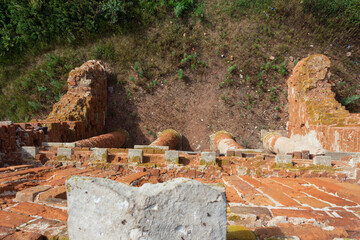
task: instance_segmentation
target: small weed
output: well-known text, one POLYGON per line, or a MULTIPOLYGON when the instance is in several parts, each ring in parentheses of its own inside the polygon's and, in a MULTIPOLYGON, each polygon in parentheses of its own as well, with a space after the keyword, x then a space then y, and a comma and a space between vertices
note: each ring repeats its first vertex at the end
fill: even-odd
POLYGON ((144 76, 144 72, 142 68, 140 68, 138 72, 139 78, 143 78, 144 76))
POLYGON ((280 64, 280 66, 279 70, 278 70, 280 74, 284 76, 288 74, 288 72, 285 66, 286 64, 286 60, 284 61, 280 64))
POLYGON ((232 74, 232 73, 235 69, 236 67, 233 65, 229 67, 228 70, 228 74, 232 74))
POLYGON ((136 81, 135 80, 135 78, 131 76, 130 78, 129 76, 129 80, 132 82, 136 81))
POLYGON ((299 61, 297 58, 294 62, 294 68, 296 66, 299 61))
POLYGON ((134 66, 134 70, 137 71, 139 70, 139 62, 135 62, 134 66))
POLYGON ((341 104, 345 106, 349 105, 355 102, 359 99, 360 99, 360 95, 353 95, 349 96, 341 100, 341 104))
POLYGON ((181 81, 184 77, 184 73, 183 69, 180 69, 177 71, 179 79, 181 79, 181 81))
POLYGON ((280 118, 278 114, 275 114, 274 117, 275 120, 278 120, 280 118))
POLYGON ((132 112, 131 115, 132 117, 136 117, 137 113, 136 115, 136 112, 132 112))

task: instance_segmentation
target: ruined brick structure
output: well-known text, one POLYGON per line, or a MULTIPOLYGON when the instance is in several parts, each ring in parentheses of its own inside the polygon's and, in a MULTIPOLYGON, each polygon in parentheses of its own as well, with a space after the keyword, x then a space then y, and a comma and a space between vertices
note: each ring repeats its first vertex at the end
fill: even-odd
POLYGON ((107 97, 107 80, 111 72, 101 61, 92 60, 85 63, 81 66, 71 71, 68 78, 68 92, 54 105, 53 110, 49 115, 46 120, 39 121, 35 120, 28 123, 24 123, 8 124, 0 126, 0 152, 5 155, 4 161, 15 163, 20 161, 18 152, 20 151, 21 146, 41 146, 42 142, 71 142, 99 135, 103 133, 105 124, 107 97))
MULTIPOLYGON (((269 132, 264 138, 265 149, 243 149, 227 131, 219 131, 210 137, 212 152, 194 152, 180 151, 181 135, 173 129, 164 130, 155 141, 148 146, 126 146, 127 132, 122 130, 104 134, 104 124, 106 113, 106 81, 110 71, 99 61, 89 61, 69 74, 69 91, 55 106, 47 120, 13 124, 4 123, 0 127, 1 150, 0 163, 8 166, 0 166, 0 239, 37 239, 57 237, 67 237, 67 187, 65 183, 70 176, 76 175, 109 179, 136 187, 149 183, 155 184, 182 177, 224 187, 226 191, 228 236, 235 236, 239 239, 256 239, 254 231, 260 240, 272 237, 283 239, 290 236, 297 236, 302 239, 360 238, 360 160, 358 154, 332 153, 317 151, 325 149, 332 151, 358 151, 359 145, 358 124, 359 118, 357 114, 351 114, 335 100, 330 88, 329 58, 322 55, 314 55, 299 62, 289 80, 289 126, 290 138, 284 134, 269 132)), ((126 224, 126 218, 121 223, 126 224)))
POLYGON ((302 60, 295 67, 291 76, 288 80, 289 120, 288 128, 290 133, 291 139, 313 145, 330 151, 343 152, 360 152, 360 114, 350 114, 340 103, 335 100, 335 93, 331 91, 331 85, 330 80, 331 74, 329 70, 330 66, 330 62, 329 58, 320 54, 316 54, 302 60))

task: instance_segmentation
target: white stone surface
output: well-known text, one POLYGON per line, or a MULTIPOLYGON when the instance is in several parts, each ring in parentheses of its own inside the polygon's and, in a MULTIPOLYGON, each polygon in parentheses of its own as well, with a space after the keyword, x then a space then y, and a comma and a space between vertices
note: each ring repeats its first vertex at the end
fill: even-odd
POLYGON ((131 162, 142 163, 143 161, 143 150, 141 149, 129 149, 128 152, 128 161, 131 162))
POLYGON ((201 152, 201 165, 215 165, 216 163, 216 153, 214 152, 201 152))
POLYGON ((92 153, 90 157, 90 161, 96 161, 107 162, 108 155, 108 151, 107 148, 92 148, 92 153))
POLYGON ((330 166, 331 166, 331 159, 332 161, 331 157, 327 156, 315 156, 313 160, 313 164, 317 165, 330 166))
POLYGON ((134 145, 134 149, 156 149, 169 150, 169 146, 158 146, 142 145, 134 145))
POLYGON ((58 160, 71 160, 73 152, 73 149, 71 148, 58 148, 57 150, 57 154, 58 160))
POLYGON ((92 239, 106 239, 139 240, 137 239, 160 240, 191 239, 226 240, 226 207, 225 188, 217 186, 210 186, 190 179, 178 178, 164 183, 154 184, 146 184, 138 188, 130 186, 104 178, 93 178, 81 176, 73 176, 66 181, 68 205, 68 228, 69 238, 73 240, 92 239))
POLYGON ((76 147, 74 142, 44 142, 43 141, 42 146, 47 147, 76 147))
POLYGON ((165 151, 165 162, 169 164, 178 164, 179 162, 179 152, 177 151, 165 151))
POLYGON ((23 146, 22 149, 22 159, 24 160, 31 159, 35 159, 36 155, 39 151, 37 147, 31 146, 23 146))
POLYGON ((275 158, 275 162, 281 164, 288 164, 292 163, 292 155, 281 154, 277 154, 275 158))

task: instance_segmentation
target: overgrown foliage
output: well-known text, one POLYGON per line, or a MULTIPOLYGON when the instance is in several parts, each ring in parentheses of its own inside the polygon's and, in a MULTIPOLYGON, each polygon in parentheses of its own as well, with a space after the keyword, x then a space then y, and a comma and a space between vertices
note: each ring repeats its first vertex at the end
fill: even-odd
POLYGON ((304 11, 312 13, 316 17, 322 21, 326 23, 335 24, 342 24, 346 27, 354 30, 354 33, 359 35, 360 21, 360 0, 302 0, 303 6, 304 11))
POLYGON ((127 24, 131 20, 137 21, 146 18, 147 14, 157 15, 172 9, 175 15, 179 17, 194 6, 194 0, 157 0, 153 1, 143 0, 136 0, 132 1, 122 0, 84 0, 80 1, 76 0, 30 0, 26 1, 18 0, 0 0, 0 56, 5 57, 8 53, 28 50, 26 49, 42 50, 52 45, 54 41, 58 43, 66 42, 71 43, 81 40, 85 37, 95 33, 100 34, 104 32, 113 31, 118 27, 127 24))
MULTIPOLYGON (((29 116, 35 117, 47 114, 51 106, 66 92, 66 79, 69 71, 90 59, 101 59, 111 64, 116 74, 116 86, 124 90, 128 99, 140 92, 152 93, 163 86, 171 87, 180 82, 187 84, 201 80, 205 74, 207 79, 218 78, 214 82, 219 85, 218 91, 222 91, 221 97, 229 108, 238 107, 242 112, 269 109, 266 104, 276 104, 280 106, 273 118, 282 118, 286 97, 282 89, 286 78, 299 59, 311 53, 323 53, 339 57, 331 63, 337 69, 333 71, 343 84, 336 83, 336 87, 342 91, 338 100, 353 96, 347 100, 349 106, 356 106, 360 92, 351 88, 356 71, 354 71, 356 51, 350 58, 336 53, 339 49, 335 40, 342 39, 350 33, 342 34, 341 29, 345 27, 351 30, 359 28, 359 9, 357 0, 316 0, 291 0, 287 1, 273 0, 232 0, 228 1, 174 0, 66 0, 0 0, 0 119, 19 121, 29 120, 29 116), (343 16, 344 20, 339 21, 339 26, 335 25, 338 16, 343 16), (351 71, 355 72, 351 76, 343 73, 351 71), (335 51, 327 46, 333 44, 335 51), (288 61, 291 55, 295 62, 288 61), (334 24, 329 27, 328 21, 334 24), (331 28, 337 31, 326 31, 331 28)), ((355 50, 356 42, 354 37, 350 48, 355 50)), ((344 42, 345 47, 349 44, 344 42)))

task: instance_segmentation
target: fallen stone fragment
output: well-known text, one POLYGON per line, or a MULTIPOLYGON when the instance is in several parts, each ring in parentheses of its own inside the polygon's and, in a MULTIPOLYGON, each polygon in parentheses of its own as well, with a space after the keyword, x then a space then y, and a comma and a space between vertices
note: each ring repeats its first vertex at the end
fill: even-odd
POLYGON ((132 187, 107 179, 94 178, 79 176, 72 176, 66 183, 68 199, 68 231, 70 239, 125 239, 198 239, 217 240, 226 239, 226 204, 225 191, 223 187, 205 185, 199 182, 183 178, 178 178, 164 183, 154 184, 146 184, 138 188, 132 187))

